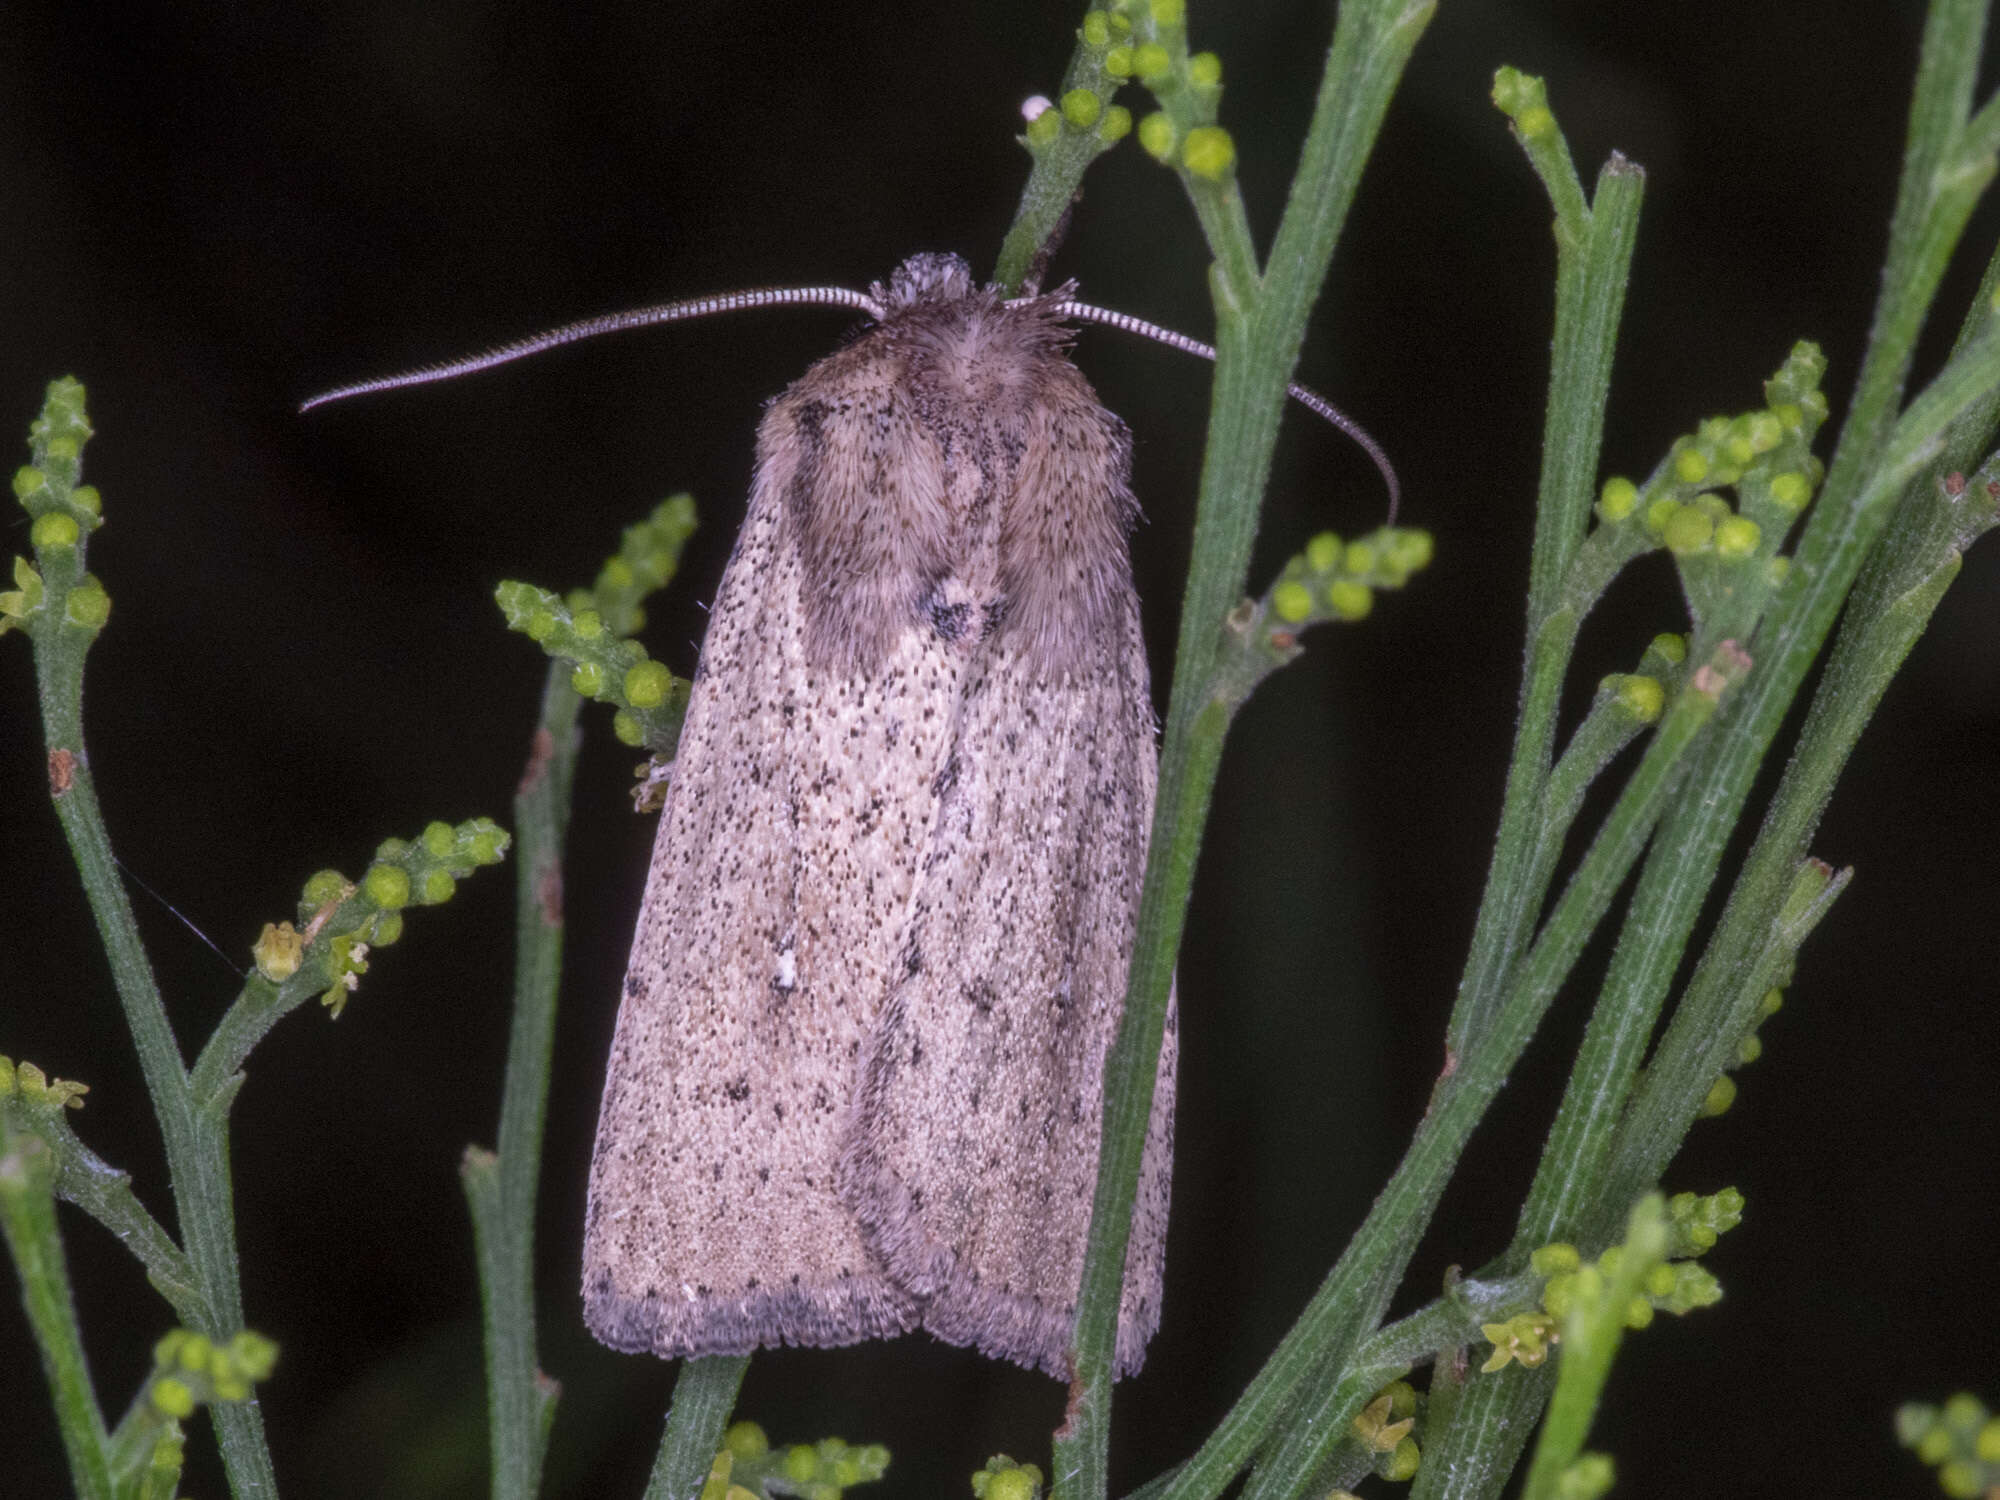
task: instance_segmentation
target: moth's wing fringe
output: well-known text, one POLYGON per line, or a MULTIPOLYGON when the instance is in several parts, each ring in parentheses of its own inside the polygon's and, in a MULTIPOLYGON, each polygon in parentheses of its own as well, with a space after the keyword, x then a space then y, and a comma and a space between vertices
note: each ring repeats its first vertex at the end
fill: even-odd
POLYGON ((690 1303, 652 1289, 636 1297, 617 1292, 607 1275, 600 1274, 595 1285, 586 1283, 584 1301, 585 1324, 600 1342, 620 1352, 653 1354, 670 1358, 744 1354, 776 1344, 805 1347, 839 1347, 866 1339, 894 1337, 909 1331, 912 1324, 906 1304, 885 1304, 878 1298, 861 1295, 840 1304, 821 1292, 756 1293, 736 1298, 707 1297, 690 1303))

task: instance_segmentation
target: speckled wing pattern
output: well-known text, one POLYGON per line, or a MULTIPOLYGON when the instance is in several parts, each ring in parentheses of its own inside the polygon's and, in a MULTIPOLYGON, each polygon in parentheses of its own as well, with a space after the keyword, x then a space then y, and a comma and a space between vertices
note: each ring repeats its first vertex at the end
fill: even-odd
MULTIPOLYGON (((1004 304, 949 257, 916 257, 875 293, 889 310, 877 329, 812 368, 766 414, 750 511, 718 594, 672 776, 614 1038, 591 1179, 584 1263, 586 1320, 605 1343, 670 1356, 733 1352, 779 1343, 834 1345, 926 1327, 943 1338, 1064 1376, 1101 1129, 1101 1067, 1121 1008, 1155 785, 1153 724, 1125 539, 1132 518, 1126 434, 1067 360, 1053 301, 1004 304)), ((1169 1018, 1128 1261, 1116 1362, 1135 1370, 1157 1321, 1171 1147, 1174 1038, 1169 1018)))

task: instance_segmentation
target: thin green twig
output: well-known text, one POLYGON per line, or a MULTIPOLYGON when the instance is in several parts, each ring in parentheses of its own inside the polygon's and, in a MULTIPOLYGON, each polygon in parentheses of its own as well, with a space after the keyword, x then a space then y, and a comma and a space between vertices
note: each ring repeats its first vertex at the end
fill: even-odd
POLYGON ((695 1500, 714 1463, 749 1360, 747 1355, 686 1359, 677 1378, 662 1443, 643 1500, 695 1500))
POLYGON ((547 670, 541 712, 514 805, 517 853, 515 993, 496 1154, 469 1149, 461 1171, 475 1230, 486 1351, 492 1491, 495 1500, 529 1500, 536 1494, 559 1387, 539 1370, 534 1302, 534 1217, 564 931, 562 857, 575 761, 580 698, 569 685, 567 666, 553 661, 547 670))
POLYGON ((1228 269, 1250 253, 1246 228, 1241 244, 1216 245, 1217 370, 1169 713, 1162 745, 1158 799, 1123 1020, 1106 1066, 1103 1141, 1079 1306, 1070 1417, 1056 1439, 1054 1489, 1061 1500, 1100 1500, 1106 1492, 1111 1368, 1129 1227, 1175 955, 1229 714, 1214 694, 1213 668, 1229 614, 1242 594, 1285 388, 1345 214, 1395 83, 1432 9, 1428 3, 1374 0, 1342 7, 1293 191, 1277 236, 1270 276, 1255 307, 1245 307, 1228 269))
POLYGON ((113 1500, 108 1433, 93 1389, 78 1326, 55 1214, 55 1153, 38 1135, 14 1131, 0 1116, 0 1228, 20 1278, 24 1305, 44 1366, 76 1493, 85 1500, 113 1500))

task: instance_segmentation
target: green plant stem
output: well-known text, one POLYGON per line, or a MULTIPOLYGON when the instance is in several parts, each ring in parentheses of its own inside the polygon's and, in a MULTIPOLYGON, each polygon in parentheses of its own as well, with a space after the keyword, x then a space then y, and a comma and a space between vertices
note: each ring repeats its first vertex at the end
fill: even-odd
POLYGON ((1106 1066, 1104 1125, 1091 1229, 1080 1290, 1071 1411, 1054 1444, 1054 1493, 1063 1500, 1099 1500, 1106 1494, 1111 1370, 1129 1229, 1165 1014, 1193 869, 1229 714, 1212 693, 1212 670, 1229 611, 1241 596, 1286 386, 1310 311, 1391 90, 1432 9, 1428 3, 1356 2, 1341 11, 1301 163, 1256 307, 1242 310, 1217 297, 1217 370, 1168 720, 1162 748, 1159 789, 1124 1015, 1106 1066))
MULTIPOLYGON (((1884 538, 1858 582, 1793 756, 1715 934, 1621 1127, 1607 1151, 1612 1163, 1592 1207, 1593 1222, 1600 1222, 1661 1174, 1728 1052, 1750 1024, 1763 987, 1754 958, 1774 926, 1838 776, 1879 700, 1959 569, 1962 517, 1935 483, 1918 484, 1893 535, 1884 538)), ((1991 524, 1989 509, 1979 529, 1991 524)))
MULTIPOLYGON (((226 1096, 217 1111, 199 1110, 114 861, 83 745, 81 717, 82 663, 88 641, 60 632, 37 636, 35 653, 46 744, 51 756, 61 751, 72 757, 70 785, 51 796, 95 918, 163 1137, 184 1250, 205 1304, 195 1330, 223 1342, 243 1327, 226 1139, 226 1096)), ((214 1406, 210 1411, 233 1492, 239 1500, 263 1500, 276 1494, 275 1478, 256 1400, 214 1406)))
MULTIPOLYGON (((1606 1275, 1595 1295, 1580 1298, 1564 1321, 1562 1346, 1555 1387, 1523 1490, 1523 1500, 1560 1500, 1563 1473, 1580 1457, 1604 1386, 1624 1334, 1626 1308, 1638 1295, 1648 1273, 1664 1261, 1667 1240, 1664 1206, 1655 1194, 1635 1207, 1616 1269, 1606 1275)), ((1594 1281, 1601 1272, 1593 1266, 1584 1274, 1594 1281)))
POLYGON ((58 1118, 48 1126, 57 1157, 56 1196, 75 1205, 112 1233, 142 1264, 152 1285, 170 1302, 182 1324, 195 1328, 207 1315, 206 1304, 186 1256, 131 1191, 129 1174, 114 1168, 97 1156, 58 1118))
POLYGON ((1376 1326, 1472 1132, 1530 1038, 1564 977, 1612 900, 1664 806, 1686 752, 1714 708, 1708 694, 1684 691, 1664 719, 1651 745, 1525 960, 1486 1040, 1438 1093, 1394 1175, 1343 1255, 1287 1335, 1207 1441, 1162 1493, 1169 1500, 1212 1500, 1275 1432, 1278 1443, 1244 1490, 1245 1497, 1292 1494, 1317 1472, 1369 1390, 1344 1377, 1358 1335, 1376 1326))
MULTIPOLYGON (((1009 297, 1021 293, 1022 284, 1061 227, 1079 189, 1084 172, 1106 147, 1095 135, 1066 129, 1047 147, 1037 152, 1014 220, 1003 240, 992 279, 1009 297)), ((1101 65, 1101 50, 1080 41, 1064 74, 1063 92, 1082 86, 1108 99, 1115 90, 1115 82, 1107 78, 1101 65)))
POLYGON ((685 1360, 677 1378, 662 1442, 643 1500, 695 1500, 720 1450, 722 1437, 749 1361, 749 1355, 708 1357, 685 1360))
POLYGON ((26 1132, 13 1132, 0 1120, 0 1227, 20 1278, 24 1306, 41 1355, 75 1490, 82 1500, 113 1500, 108 1433, 91 1383, 63 1255, 54 1199, 55 1155, 47 1143, 26 1132))
POLYGON ((326 986, 317 969, 310 969, 279 985, 252 973, 203 1046, 189 1075, 189 1090, 198 1110, 213 1111, 219 1106, 226 1110, 225 1096, 231 1096, 243 1081, 239 1071, 256 1044, 286 1015, 305 1002, 320 997, 326 986))
MULTIPOLYGON (((1682 691, 1527 956, 1494 1018, 1490 1032, 1441 1086, 1402 1165, 1314 1301, 1361 1307, 1363 1328, 1377 1324, 1474 1128, 1500 1090, 1574 963, 1625 879, 1679 780, 1688 749, 1716 709, 1716 693, 1693 686, 1682 691), (1355 1264, 1351 1287, 1339 1285, 1350 1260, 1355 1264)), ((1272 1453, 1263 1459, 1243 1492, 1244 1500, 1294 1496, 1323 1463, 1354 1413, 1351 1405, 1367 1394, 1341 1382, 1290 1415, 1272 1453)), ((1294 1332, 1304 1327, 1315 1309, 1310 1307, 1294 1332)))
MULTIPOLYGON (((1587 206, 1559 133, 1549 145, 1528 152, 1557 209, 1557 311, 1529 600, 1528 657, 1499 833, 1459 995, 1447 1032, 1448 1056, 1478 1046, 1518 958, 1529 942, 1577 803, 1573 755, 1551 766, 1560 695, 1582 621, 1607 581, 1598 567, 1578 578, 1618 329, 1644 187, 1643 171, 1615 155, 1600 173, 1594 200, 1587 206)), ((1504 1481, 1550 1384, 1535 1372, 1503 1382, 1474 1376, 1455 1388, 1449 1409, 1431 1414, 1432 1443, 1412 1498, 1439 1495, 1439 1475, 1470 1483, 1475 1462, 1504 1481)))
POLYGON ((1601 170, 1592 206, 1585 212, 1566 153, 1560 158, 1566 177, 1550 177, 1539 154, 1534 157, 1555 202, 1571 206, 1557 218, 1557 309, 1529 599, 1528 657, 1499 833, 1458 999, 1447 1029, 1447 1056, 1460 1056, 1485 1030, 1513 964, 1530 939, 1560 847, 1543 838, 1548 811, 1544 806, 1563 682, 1583 619, 1598 593, 1575 589, 1570 573, 1587 529, 1615 345, 1644 187, 1643 172, 1617 155, 1601 170))
POLYGON ((539 1371, 534 1303, 534 1217, 564 933, 562 863, 577 745, 580 698, 569 685, 567 666, 557 661, 549 666, 537 726, 514 806, 517 854, 515 991, 496 1154, 469 1149, 461 1172, 473 1221, 483 1311, 493 1495, 496 1500, 528 1500, 537 1493, 558 1387, 539 1371))
MULTIPOLYGON (((1672 811, 1650 858, 1555 1130, 1505 1265, 1517 1263, 1535 1243, 1589 1226, 1589 1237, 1608 1232, 1635 1197, 1659 1179, 1728 1054, 1746 1030, 1759 995, 1744 964, 1763 944, 1845 749, 1820 740, 1802 744, 1777 803, 1701 969, 1614 1141, 1607 1139, 1752 779, 1897 489, 1909 480, 1951 422, 1935 420, 1942 405, 1962 420, 1980 404, 1952 370, 1897 423, 1893 417, 1914 342, 1943 266, 1990 166, 1978 158, 1991 150, 1984 116, 1978 132, 1959 132, 1978 55, 1982 5, 1945 0, 1931 9, 1887 271, 1853 415, 1843 430, 1834 467, 1795 561, 1794 588, 1782 597, 1755 645, 1760 669, 1699 754, 1689 780, 1704 791, 1672 811), (1803 824, 1786 806, 1812 806, 1803 824)), ((1532 1381, 1473 1381, 1453 1430, 1431 1449, 1412 1500, 1438 1493, 1426 1476, 1448 1474, 1458 1495, 1497 1494, 1543 1396, 1532 1381)), ((1977 357, 1962 339, 1960 358, 1977 357)))

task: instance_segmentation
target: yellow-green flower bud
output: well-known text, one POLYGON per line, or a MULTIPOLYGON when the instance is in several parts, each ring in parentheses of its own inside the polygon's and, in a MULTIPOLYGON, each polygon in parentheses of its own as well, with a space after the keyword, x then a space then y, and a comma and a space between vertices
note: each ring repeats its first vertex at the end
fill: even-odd
POLYGON ((664 701, 672 683, 672 674, 661 662, 648 660, 631 667, 624 676, 623 687, 627 702, 637 708, 659 707, 664 701))
POLYGON ((1551 1276, 1573 1272, 1581 1265, 1580 1254, 1573 1244, 1566 1242, 1552 1242, 1537 1248, 1530 1254, 1530 1268, 1539 1275, 1551 1276))
POLYGON ((60 511, 48 511, 34 520, 30 535, 31 544, 37 549, 74 547, 81 532, 78 524, 70 515, 60 511))
MULTIPOLYGON (((743 1420, 732 1424, 724 1434, 723 1444, 725 1449, 737 1459, 750 1460, 762 1457, 769 1451, 769 1441, 762 1427, 754 1421, 743 1420)), ((1101 13, 1091 13, 1101 18, 1101 13)))
POLYGON ((1985 1420, 1986 1411, 1979 1399, 1968 1391, 1961 1391, 1948 1398, 1942 1409, 1942 1420, 1948 1428, 1961 1432, 1971 1432, 1985 1420))
POLYGON ((1948 1428, 1941 1424, 1931 1427, 1916 1444, 1916 1453, 1926 1464, 1937 1465, 1950 1456, 1954 1446, 1953 1436, 1948 1428))
POLYGON ((1017 1467, 1002 1470, 990 1474, 986 1484, 984 1500, 1033 1500, 1037 1489, 1034 1472, 1030 1469, 1017 1467))
POLYGON ((408 904, 411 898, 411 886, 408 872, 396 865, 378 864, 371 866, 364 876, 362 884, 362 895, 375 907, 388 910, 400 909, 408 904))
POLYGON ((1697 1112, 1702 1117, 1717 1117, 1727 1112, 1734 1102, 1738 1090, 1734 1080, 1725 1075, 1717 1078, 1697 1112))
POLYGON ((380 911, 373 917, 368 930, 368 942, 385 947, 398 941, 403 932, 404 920, 401 911, 380 911))
POLYGON ((309 907, 318 908, 344 899, 348 893, 348 884, 344 876, 336 869, 324 869, 309 877, 302 888, 301 902, 309 907))
POLYGON ((1717 554, 1727 560, 1740 560, 1754 554, 1761 541, 1761 529, 1756 522, 1742 516, 1732 516, 1716 525, 1714 537, 1717 554))
POLYGON ((1630 674, 1617 679, 1617 701, 1622 709, 1639 724, 1651 724, 1657 722, 1663 710, 1665 694, 1663 685, 1654 677, 1638 674, 1630 674))
POLYGON ((507 832, 487 819, 479 818, 466 823, 460 831, 465 838, 465 851, 474 864, 487 865, 498 863, 503 857, 512 840, 507 832))
POLYGON ((1138 137, 1141 147, 1156 159, 1164 163, 1171 158, 1177 141, 1175 128, 1171 120, 1164 112, 1156 111, 1141 119, 1138 128, 1138 137))
POLYGON ((1134 50, 1128 45, 1123 43, 1111 47, 1106 51, 1102 65, 1107 75, 1114 79, 1122 80, 1130 78, 1134 71, 1134 50))
POLYGON ((1357 581, 1343 578, 1334 580, 1327 588, 1327 602, 1333 613, 1340 619, 1351 621, 1363 619, 1372 611, 1373 591, 1366 585, 1357 581))
POLYGON ((1235 159, 1235 149, 1228 131, 1216 126, 1200 126, 1190 131, 1182 149, 1182 159, 1188 170, 1196 176, 1213 181, 1219 181, 1231 172, 1235 159))
POLYGON ((456 891, 456 879, 446 870, 435 868, 424 872, 418 898, 420 904, 434 905, 446 903, 456 891))
MULTIPOLYGON (((1938 1488, 1951 1500, 1978 1500, 1986 1490, 1983 1472, 1979 1465, 1964 1459, 1954 1459, 1940 1466, 1937 1476, 1938 1488)), ((2000 289, 1996 289, 1994 300, 1996 311, 2000 311, 2000 289)))
POLYGON ((427 824, 419 838, 426 852, 435 858, 443 859, 448 857, 456 850, 458 836, 452 826, 440 820, 435 820, 427 824))
POLYGON ((1341 539, 1333 532, 1321 532, 1311 538, 1306 545, 1303 555, 1308 568, 1317 573, 1331 572, 1338 564, 1343 552, 1341 539))
POLYGON ((1420 1466, 1420 1446, 1411 1438, 1406 1436, 1400 1440, 1386 1462, 1379 1471, 1384 1478, 1392 1482, 1405 1482, 1414 1478, 1420 1466))
POLYGON ((1088 129, 1097 123, 1103 108, 1103 101, 1092 91, 1085 87, 1068 90, 1062 97, 1060 105, 1065 121, 1073 127, 1081 130, 1088 129))
POLYGON ((1088 45, 1094 47, 1107 46, 1111 39, 1111 30, 1108 16, 1102 11, 1093 10, 1086 13, 1083 19, 1080 35, 1082 40, 1088 45))
POLYGON ((1615 476, 1605 481, 1596 507, 1599 518, 1604 522, 1614 524, 1627 519, 1637 507, 1639 492, 1631 480, 1622 476, 1615 476))
POLYGON ((107 621, 111 606, 109 597, 95 578, 87 576, 68 593, 65 605, 65 617, 68 623, 90 630, 101 629, 107 621))
POLYGON ((604 676, 602 667, 597 662, 579 662, 573 668, 570 679, 572 688, 582 697, 595 699, 603 692, 604 676))
POLYGON ((1149 0, 1149 8, 1152 21, 1157 27, 1170 28, 1184 24, 1185 14, 1185 0, 1149 0))
POLYGON ((644 739, 643 727, 637 717, 622 708, 613 715, 613 732, 615 737, 621 744, 635 748, 641 745, 644 739))
POLYGON ((168 1418, 185 1419, 193 1413, 195 1406, 194 1395, 187 1385, 177 1378, 164 1376, 153 1380, 149 1390, 150 1399, 155 1408, 168 1418))
POLYGON ((1975 1440, 1974 1448, 1975 1456, 1984 1463, 2000 1465, 2000 1417, 1988 1419, 1981 1427, 1975 1440))
POLYGON ((24 466, 16 471, 12 481, 13 492, 17 499, 24 500, 46 485, 46 475, 41 471, 31 466, 24 466))
POLYGON ((1706 550, 1713 541, 1715 521, 1700 508, 1689 504, 1678 508, 1662 530, 1662 540, 1668 549, 1678 555, 1688 555, 1706 550))
POLYGON ((1140 81, 1151 84, 1165 77, 1171 69, 1172 63, 1171 55, 1165 47, 1156 43, 1144 43, 1133 50, 1133 69, 1140 81))
POLYGON ((1133 123, 1130 111, 1123 106, 1114 105, 1106 109, 1098 129, 1099 138, 1108 145, 1119 141, 1131 132, 1133 123))
POLYGON ((1205 51, 1190 56, 1188 60, 1188 76, 1190 83, 1197 87, 1210 88, 1217 87, 1221 83, 1222 69, 1219 57, 1213 52, 1205 51))
POLYGON ((1710 462, 1707 456, 1697 448, 1688 447, 1683 449, 1675 456, 1672 467, 1675 477, 1682 482, 1690 484, 1699 483, 1709 475, 1710 462))
POLYGON ((1295 580, 1288 580, 1278 584, 1272 591, 1272 613, 1287 624, 1297 624, 1307 619, 1312 613, 1313 605, 1311 592, 1305 585, 1295 580))
POLYGON ((811 1481, 818 1472, 818 1456, 810 1445, 796 1444, 788 1449, 784 1463, 784 1474, 795 1484, 803 1485, 811 1481))
POLYGON ((1398 530, 1392 534, 1389 545, 1398 566, 1406 575, 1427 568, 1434 558, 1435 540, 1427 530, 1398 530))
POLYGON ((1770 480, 1768 489, 1771 499, 1782 508, 1795 514, 1803 510, 1811 498, 1811 486, 1805 475, 1792 471, 1786 471, 1775 476, 1770 480))

